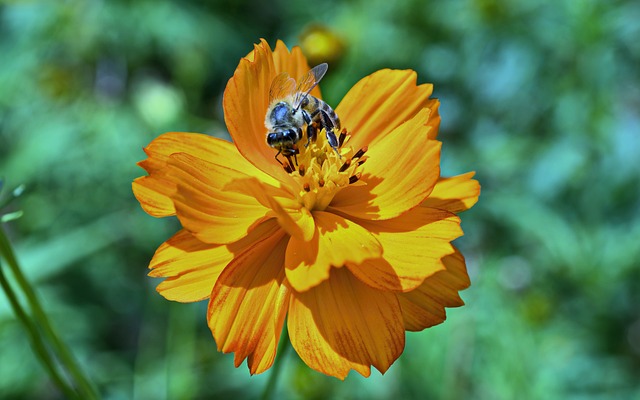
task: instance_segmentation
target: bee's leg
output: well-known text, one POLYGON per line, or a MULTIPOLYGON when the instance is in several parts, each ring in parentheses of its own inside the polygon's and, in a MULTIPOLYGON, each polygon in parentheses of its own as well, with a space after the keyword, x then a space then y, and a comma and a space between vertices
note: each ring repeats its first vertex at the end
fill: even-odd
POLYGON ((297 158, 296 153, 291 153, 293 154, 287 154, 286 156, 287 160, 287 164, 284 165, 285 170, 289 173, 292 173, 295 169, 294 165, 295 166, 297 166, 297 158), (293 162, 292 159, 292 155, 293 157, 293 162))
POLYGON ((284 164, 280 161, 278 157, 281 153, 281 150, 280 150, 276 153, 275 157, 275 160, 279 162, 280 164, 280 165, 284 166, 284 164))
POLYGON ((333 149, 340 158, 341 158, 341 156, 338 150, 339 144, 338 140, 333 130, 333 129, 329 130, 326 130, 326 137, 328 142, 333 149))
POLYGON ((304 147, 308 147, 313 137, 314 141, 315 139, 316 130, 313 125, 312 118, 309 113, 305 110, 300 111, 304 120, 307 126, 307 142, 304 147))
POLYGON ((311 123, 307 125, 307 142, 304 147, 308 147, 308 146, 313 138, 314 143, 315 142, 318 128, 316 127, 315 123, 311 123))
POLYGON ((293 155, 296 168, 298 166, 297 157, 297 153, 298 155, 299 151, 297 147, 297 145, 294 145, 293 151, 293 155))
POLYGON ((341 156, 338 150, 339 144, 338 138, 336 136, 333 130, 334 126, 332 121, 324 110, 321 110, 320 113, 322 126, 324 127, 326 134, 327 141, 332 148, 333 148, 336 153, 341 159, 341 156))
POLYGON ((288 172, 292 172, 297 164, 298 166, 297 158, 297 154, 299 154, 299 151, 297 145, 295 145, 291 148, 286 150, 286 151, 282 153, 286 158, 288 162, 288 164, 284 166, 287 171, 288 172), (293 159, 292 161, 292 157, 293 155, 293 159))

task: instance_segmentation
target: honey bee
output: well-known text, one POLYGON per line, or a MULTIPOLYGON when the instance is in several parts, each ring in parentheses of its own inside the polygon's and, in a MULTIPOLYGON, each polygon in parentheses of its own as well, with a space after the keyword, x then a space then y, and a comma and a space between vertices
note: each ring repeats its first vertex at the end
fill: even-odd
POLYGON ((281 153, 290 161, 292 155, 297 162, 296 156, 299 152, 297 145, 303 138, 303 127, 306 123, 307 146, 316 138, 317 132, 325 128, 328 144, 337 152, 338 142, 333 129, 340 129, 340 120, 332 108, 325 102, 309 94, 324 76, 328 68, 328 64, 324 63, 311 69, 298 83, 285 72, 280 73, 272 82, 269 94, 269 106, 265 120, 265 125, 268 131, 266 141, 269 146, 278 150, 275 159, 282 165, 283 163, 277 158, 281 153))

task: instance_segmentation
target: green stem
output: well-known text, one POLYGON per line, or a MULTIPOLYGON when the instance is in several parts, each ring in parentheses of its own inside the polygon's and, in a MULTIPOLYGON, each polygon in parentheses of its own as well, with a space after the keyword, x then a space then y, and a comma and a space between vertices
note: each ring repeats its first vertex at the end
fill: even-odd
POLYGON ((59 338, 53 329, 32 287, 25 277, 20 268, 11 245, 2 227, 0 225, 0 255, 4 257, 8 264, 20 288, 26 297, 34 319, 41 328, 45 336, 58 356, 61 364, 65 366, 75 382, 78 385, 79 393, 83 399, 91 400, 99 398, 97 393, 86 376, 83 374, 76 361, 67 347, 59 338))
POLYGON ((65 381, 55 366, 55 363, 48 351, 36 327, 26 314, 19 302, 16 295, 10 285, 4 274, 2 265, 0 262, 0 283, 9 302, 16 316, 27 331, 32 346, 36 354, 44 366, 55 383, 64 394, 69 398, 78 398, 72 387, 65 381))
POLYGON ((285 324, 282 332, 275 359, 268 382, 265 386, 261 399, 266 400, 273 398, 273 396, 277 382, 281 369, 283 362, 283 358, 290 346, 289 341, 288 330, 285 324))

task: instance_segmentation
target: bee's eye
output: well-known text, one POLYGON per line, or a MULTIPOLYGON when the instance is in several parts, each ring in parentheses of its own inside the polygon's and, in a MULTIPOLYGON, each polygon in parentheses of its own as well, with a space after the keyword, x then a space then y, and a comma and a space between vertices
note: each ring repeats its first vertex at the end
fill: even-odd
POLYGON ((267 143, 272 146, 273 145, 276 143, 277 143, 278 135, 275 133, 269 133, 267 136, 267 143))

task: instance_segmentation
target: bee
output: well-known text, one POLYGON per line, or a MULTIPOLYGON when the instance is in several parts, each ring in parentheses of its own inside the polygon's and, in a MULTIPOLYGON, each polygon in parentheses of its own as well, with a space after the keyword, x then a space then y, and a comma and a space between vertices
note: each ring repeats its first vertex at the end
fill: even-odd
POLYGON ((311 69, 298 83, 285 72, 280 73, 272 82, 269 93, 269 106, 264 123, 267 129, 266 141, 269 146, 278 150, 275 159, 282 165, 284 164, 277 158, 281 153, 290 161, 292 155, 297 162, 296 156, 299 152, 297 145, 303 138, 303 126, 306 125, 307 140, 305 147, 316 138, 318 131, 325 129, 328 144, 338 153, 338 141, 333 129, 340 129, 340 120, 332 108, 325 102, 309 94, 324 76, 328 68, 328 64, 324 63, 311 69))

